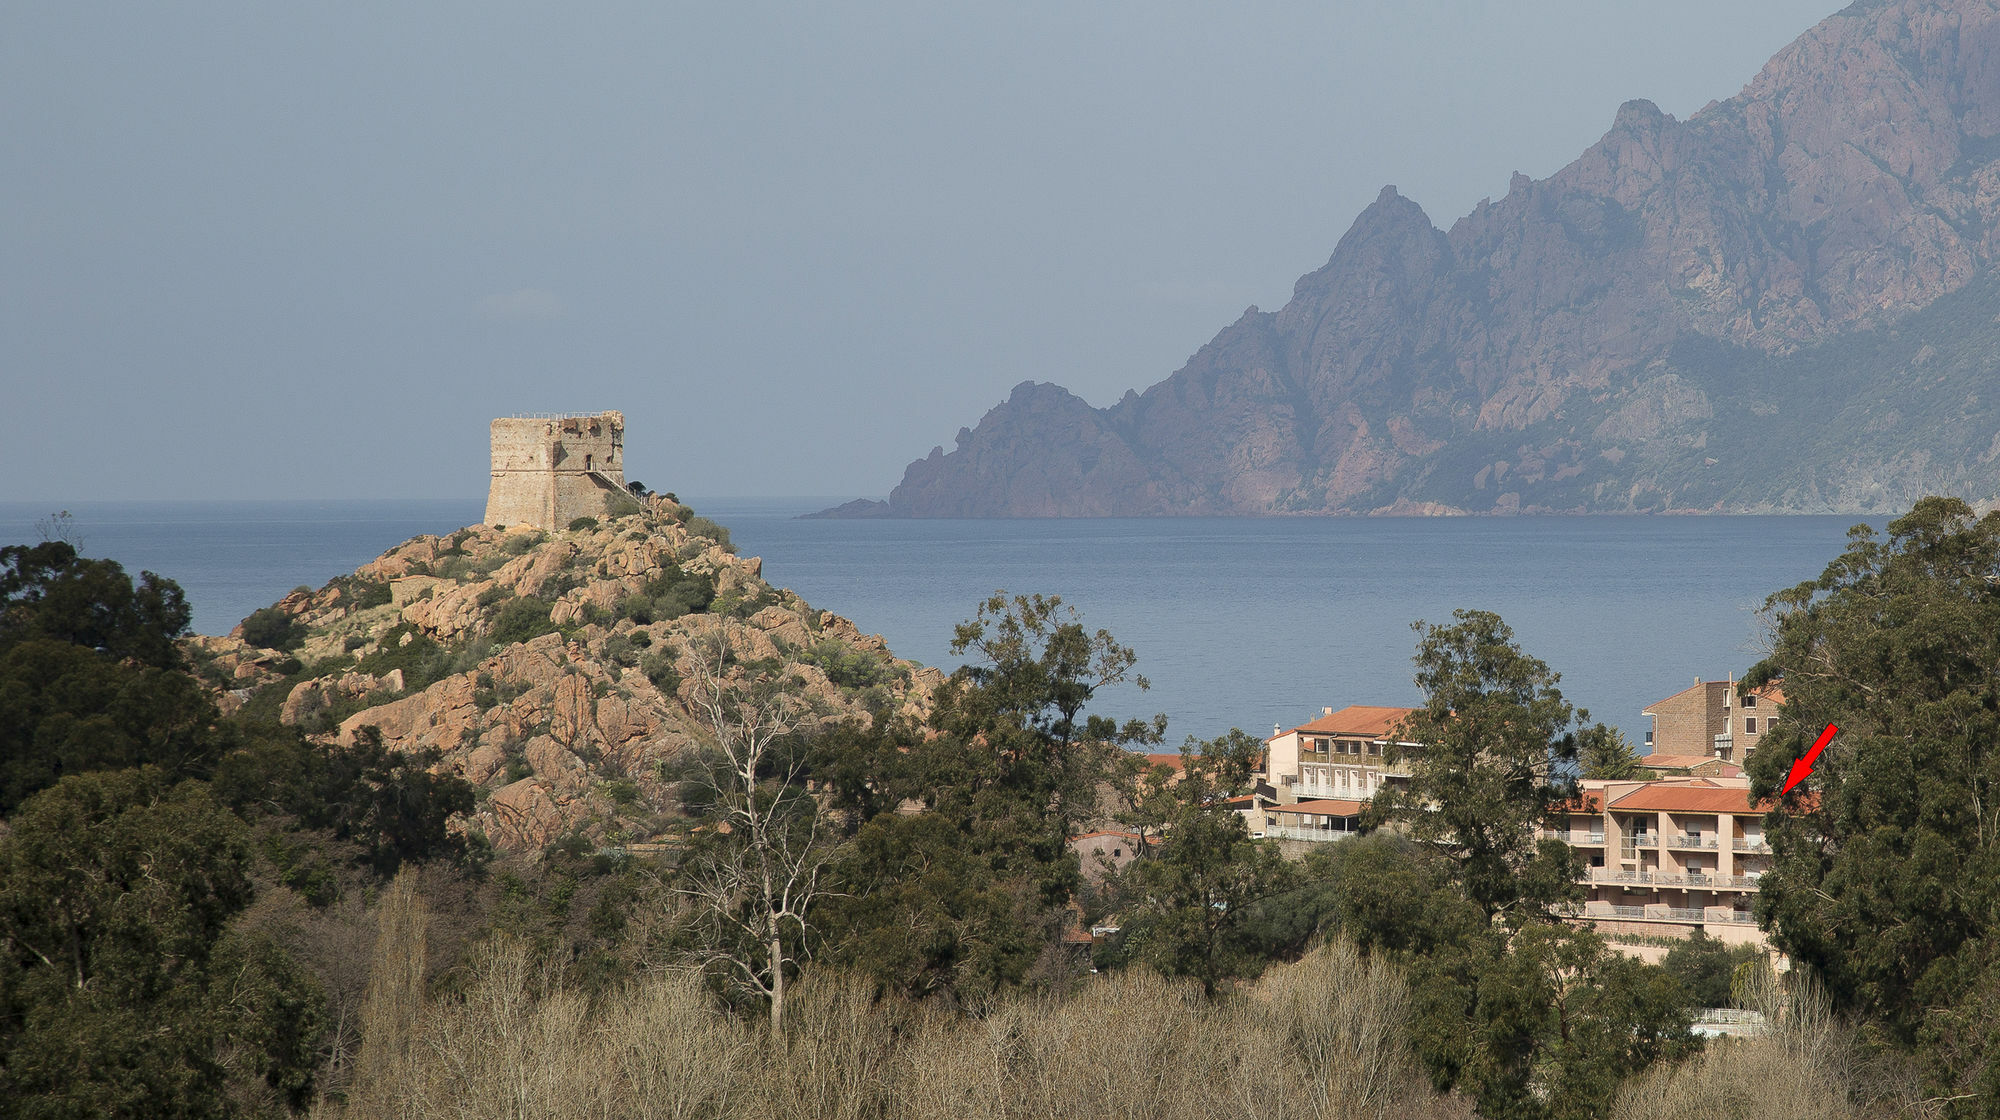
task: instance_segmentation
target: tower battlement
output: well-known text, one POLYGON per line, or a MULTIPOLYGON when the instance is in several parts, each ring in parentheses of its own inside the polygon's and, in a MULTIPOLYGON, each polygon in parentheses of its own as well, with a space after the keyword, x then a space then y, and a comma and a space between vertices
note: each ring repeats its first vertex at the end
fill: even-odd
POLYGON ((551 414, 498 418, 491 422, 491 479, 484 521, 488 525, 529 525, 545 529, 563 529, 579 516, 604 517, 632 501, 623 474, 623 414, 615 410, 592 414, 551 414))

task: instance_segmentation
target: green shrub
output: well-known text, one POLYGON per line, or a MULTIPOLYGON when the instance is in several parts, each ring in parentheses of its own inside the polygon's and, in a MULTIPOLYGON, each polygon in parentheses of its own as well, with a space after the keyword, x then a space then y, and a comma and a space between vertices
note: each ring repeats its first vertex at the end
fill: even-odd
POLYGON ((482 608, 489 607, 509 599, 513 594, 512 590, 497 584, 481 592, 477 599, 477 605, 482 608))
POLYGON ((349 653, 362 648, 368 644, 369 640, 364 634, 354 634, 346 638, 343 643, 343 649, 349 653))
POLYGON ((581 516, 574 519, 569 523, 568 530, 573 532, 589 530, 595 530, 600 525, 596 517, 586 516, 581 516))
POLYGON ((542 542, 543 536, 539 531, 512 535, 504 542, 503 549, 507 554, 514 556, 520 556, 542 542))
POLYGON ((821 668, 832 683, 845 689, 863 690, 886 684, 895 677, 893 667, 887 658, 851 647, 834 639, 825 639, 800 654, 799 661, 821 668))
POLYGON ((641 664, 640 668, 662 694, 670 696, 675 695, 683 679, 675 667, 676 658, 671 651, 663 651, 645 658, 641 664))
POLYGON ((619 614, 643 625, 673 619, 706 610, 715 599, 715 587, 712 576, 696 575, 676 566, 664 570, 646 584, 638 594, 629 597, 620 603, 619 614))
POLYGON ((728 529, 705 517, 693 516, 686 523, 686 529, 692 535, 706 538, 716 543, 725 551, 734 552, 728 529))
POLYGON ((557 628, 549 616, 553 604, 547 600, 526 596, 515 598, 507 602, 496 615, 490 631, 493 642, 497 645, 503 645, 524 642, 541 635, 554 632, 557 628))
POLYGON ((250 645, 265 649, 288 650, 299 648, 306 635, 289 613, 276 606, 268 606, 257 610, 245 619, 242 625, 243 640, 250 645))

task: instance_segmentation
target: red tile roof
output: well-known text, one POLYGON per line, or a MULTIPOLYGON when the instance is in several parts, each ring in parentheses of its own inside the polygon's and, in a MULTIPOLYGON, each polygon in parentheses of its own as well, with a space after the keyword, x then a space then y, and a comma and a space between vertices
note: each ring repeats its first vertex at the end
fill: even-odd
POLYGON ((1615 800, 1611 805, 1612 810, 1626 810, 1750 814, 1762 814, 1770 809, 1770 801, 1751 805, 1747 787, 1721 787, 1702 781, 1684 783, 1652 783, 1641 787, 1615 800))
POLYGON ((1365 803, 1357 801, 1336 799, 1321 799, 1288 805, 1280 805, 1271 807, 1275 812, 1335 816, 1357 816, 1365 809, 1365 803))
POLYGON ((1184 763, 1182 755, 1176 751, 1172 753, 1148 753, 1144 756, 1150 766, 1164 766, 1177 770, 1182 770, 1184 763))
POLYGON ((1579 791, 1577 798, 1555 806, 1556 811, 1572 813, 1601 813, 1603 806, 1603 792, 1596 790, 1579 791))
POLYGON ((1403 720, 1419 710, 1414 708, 1353 705, 1292 729, 1293 732, 1310 735, 1357 736, 1372 739, 1386 739, 1403 720))

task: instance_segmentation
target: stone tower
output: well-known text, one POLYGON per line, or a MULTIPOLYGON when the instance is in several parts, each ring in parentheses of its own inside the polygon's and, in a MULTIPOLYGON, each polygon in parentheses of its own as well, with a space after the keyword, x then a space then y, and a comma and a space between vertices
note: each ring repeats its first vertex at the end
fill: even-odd
POLYGON ((629 509, 633 502, 623 474, 623 413, 610 411, 596 414, 543 414, 496 419, 491 422, 491 479, 484 521, 485 525, 528 525, 549 530, 565 529, 578 516, 602 517, 629 509))

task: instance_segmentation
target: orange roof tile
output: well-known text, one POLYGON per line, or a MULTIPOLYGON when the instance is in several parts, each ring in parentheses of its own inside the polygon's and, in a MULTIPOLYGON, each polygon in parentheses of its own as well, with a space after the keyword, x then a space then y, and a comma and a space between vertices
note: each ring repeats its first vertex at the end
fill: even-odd
POLYGON ((1573 813, 1601 813, 1603 806, 1603 792, 1598 790, 1579 791, 1578 798, 1554 806, 1557 811, 1573 813))
POLYGON ((1767 801, 1752 806, 1747 787, 1721 787, 1705 782, 1685 783, 1650 783, 1623 796, 1612 802, 1611 809, 1618 810, 1751 814, 1760 814, 1769 810, 1771 803, 1767 801))
POLYGON ((1357 816, 1365 809, 1365 803, 1357 801, 1336 799, 1320 799, 1288 805, 1280 805, 1271 807, 1275 812, 1335 816, 1357 816))
POLYGON ((1416 708, 1352 705, 1292 729, 1293 732, 1312 735, 1360 736, 1372 739, 1384 739, 1405 719, 1416 712, 1416 708))
POLYGON ((1148 753, 1144 756, 1150 766, 1166 766, 1178 771, 1183 768, 1184 762, 1182 755, 1176 751, 1172 753, 1148 753))

